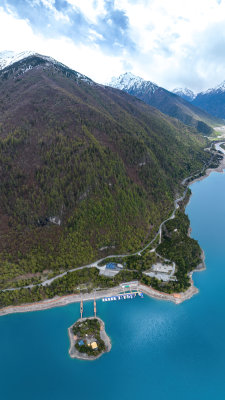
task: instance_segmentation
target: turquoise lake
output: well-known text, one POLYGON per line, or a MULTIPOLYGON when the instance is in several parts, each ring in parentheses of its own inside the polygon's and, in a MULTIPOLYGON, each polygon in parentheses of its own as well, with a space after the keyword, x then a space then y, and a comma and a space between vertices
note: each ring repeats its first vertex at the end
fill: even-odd
MULTIPOLYGON (((112 351, 93 362, 88 362, 70 359, 68 353, 69 342, 66 329, 79 317, 79 305, 75 304, 45 311, 4 316, 0 318, 0 400, 69 400, 73 399, 92 400, 108 400, 155 399, 171 399, 192 400, 225 399, 225 174, 213 173, 206 179, 191 186, 193 195, 187 209, 191 222, 192 236, 198 240, 206 255, 207 270, 194 274, 194 281, 200 292, 190 300, 180 305, 152 299, 147 297, 120 302, 104 303, 98 300, 97 305, 98 315, 105 321, 106 329, 112 341, 112 351)), ((84 311, 87 316, 93 314, 93 303, 84 303, 84 311)))

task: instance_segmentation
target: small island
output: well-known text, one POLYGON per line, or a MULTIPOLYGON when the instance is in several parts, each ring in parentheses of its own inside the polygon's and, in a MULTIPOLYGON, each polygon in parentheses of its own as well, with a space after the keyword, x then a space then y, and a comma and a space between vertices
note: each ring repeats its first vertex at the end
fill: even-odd
POLYGON ((81 318, 74 324, 68 328, 68 332, 70 340, 70 345, 69 354, 71 358, 76 358, 84 360, 94 360, 98 358, 103 354, 111 350, 111 343, 109 338, 105 331, 105 324, 100 318, 96 317, 90 317, 88 318, 81 318))

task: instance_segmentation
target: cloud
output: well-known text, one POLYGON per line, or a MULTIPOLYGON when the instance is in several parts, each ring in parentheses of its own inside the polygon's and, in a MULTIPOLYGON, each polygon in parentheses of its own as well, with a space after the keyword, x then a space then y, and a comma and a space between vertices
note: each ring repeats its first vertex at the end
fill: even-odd
POLYGON ((224 51, 225 41, 225 0, 190 0, 186 2, 177 0, 40 0, 2 0, 0 11, 0 34, 6 39, 0 45, 2 50, 34 50, 40 53, 51 55, 60 61, 100 82, 110 81, 111 76, 120 74, 128 69, 136 74, 170 89, 176 86, 187 86, 195 90, 202 90, 217 84, 225 79, 225 55, 224 51))
POLYGON ((109 81, 112 75, 117 75, 123 68, 123 59, 117 56, 109 55, 105 54, 95 42, 91 46, 81 42, 77 43, 66 36, 61 35, 60 37, 48 37, 44 34, 35 32, 30 24, 27 20, 16 17, 12 11, 6 11, 0 6, 0 37, 4 37, 4 42, 0 41, 0 51, 8 50, 21 51, 33 50, 39 53, 51 56, 78 71, 90 77, 98 82, 104 82, 109 81))
POLYGON ((48 37, 55 38, 63 35, 71 39, 76 43, 89 43, 95 41, 95 43, 100 45, 105 52, 111 53, 113 49, 116 54, 122 53, 123 47, 130 50, 135 48, 134 44, 127 33, 129 25, 129 21, 124 11, 117 8, 112 0, 105 0, 105 2, 99 2, 91 0, 84 0, 80 1, 72 0, 3 0, 3 5, 6 11, 11 10, 12 13, 19 18, 27 20, 35 33, 40 33, 48 37), (90 32, 95 32, 94 36, 90 36, 90 32))
POLYGON ((74 27, 76 27, 76 36, 78 40, 84 37, 88 24, 83 15, 79 10, 72 9, 67 1, 58 0, 56 4, 54 0, 3 0, 3 4, 5 11, 9 11, 17 18, 26 20, 32 28, 34 33, 45 35, 48 38, 54 38, 63 35, 70 37, 71 34, 74 35, 74 27), (57 3, 58 9, 56 6, 57 3))
POLYGON ((120 54, 124 48, 128 52, 135 51, 135 44, 132 40, 129 35, 129 20, 124 10, 117 9, 113 1, 107 0, 105 3, 105 8, 106 12, 102 17, 101 15, 97 18, 97 22, 94 28, 104 37, 104 41, 100 43, 98 42, 107 53, 114 51, 114 54, 120 54))

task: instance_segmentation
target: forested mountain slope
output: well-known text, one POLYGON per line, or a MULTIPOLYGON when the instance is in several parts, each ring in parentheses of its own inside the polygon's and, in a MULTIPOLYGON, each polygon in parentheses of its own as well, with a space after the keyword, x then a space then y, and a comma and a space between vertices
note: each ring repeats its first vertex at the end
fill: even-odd
POLYGON ((0 71, 0 264, 2 285, 10 286, 15 278, 39 277, 39 273, 63 270, 85 264, 107 254, 127 252, 137 249, 151 237, 162 220, 170 211, 181 180, 195 170, 199 169, 209 156, 203 149, 206 142, 193 128, 189 128, 176 120, 172 119, 124 92, 100 85, 58 63, 34 54, 0 71))
POLYGON ((185 124, 195 127, 200 133, 208 135, 213 133, 212 127, 223 123, 221 120, 209 114, 210 110, 204 111, 182 98, 178 95, 167 90, 151 82, 138 77, 130 73, 126 73, 116 78, 114 78, 109 85, 115 88, 121 89, 134 96, 140 99, 146 103, 158 109, 162 112, 172 117, 176 118, 185 124))

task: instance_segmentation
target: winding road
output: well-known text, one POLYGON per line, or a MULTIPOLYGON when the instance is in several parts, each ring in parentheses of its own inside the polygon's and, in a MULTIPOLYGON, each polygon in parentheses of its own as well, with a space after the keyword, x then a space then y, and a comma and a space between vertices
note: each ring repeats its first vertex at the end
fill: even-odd
MULTIPOLYGON (((179 207, 179 202, 183 201, 187 193, 188 187, 187 185, 182 196, 174 200, 174 209, 170 217, 165 220, 161 223, 157 232, 154 237, 145 247, 140 250, 136 252, 131 254, 111 255, 107 256, 87 265, 71 269, 60 274, 50 279, 48 279, 40 283, 20 287, 3 289, 2 292, 19 290, 20 289, 25 289, 32 288, 36 286, 49 286, 54 281, 68 274, 69 273, 84 269, 85 268, 92 268, 97 267, 99 263, 109 258, 124 258, 130 256, 140 255, 153 243, 159 235, 159 245, 161 242, 162 232, 162 228, 164 224, 175 217, 176 212, 179 207)), ((187 181, 191 179, 196 178, 206 170, 207 166, 206 167, 206 163, 203 168, 200 172, 190 176, 184 179, 180 184, 185 185, 187 181)), ((225 156, 225 150, 221 148, 221 144, 225 143, 225 142, 220 142, 215 144, 216 151, 221 151, 225 156)), ((209 164, 212 159, 211 157, 209 164)))

